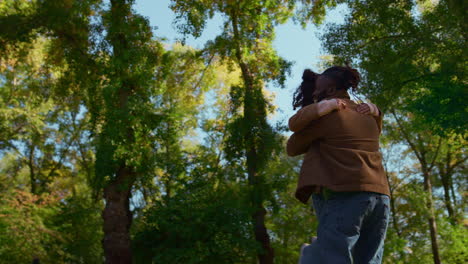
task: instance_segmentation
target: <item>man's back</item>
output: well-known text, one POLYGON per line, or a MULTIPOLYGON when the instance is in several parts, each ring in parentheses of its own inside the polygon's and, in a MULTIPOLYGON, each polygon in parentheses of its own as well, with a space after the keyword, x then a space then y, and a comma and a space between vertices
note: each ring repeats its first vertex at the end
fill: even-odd
POLYGON ((338 191, 372 191, 387 194, 387 183, 382 164, 382 159, 379 149, 379 129, 373 117, 361 114, 355 111, 356 104, 350 100, 348 100, 347 108, 343 110, 332 113, 324 118, 318 126, 322 126, 327 130, 323 138, 319 140, 320 148, 320 153, 324 167, 327 169, 331 184, 330 189, 338 191))
POLYGON ((383 169, 378 140, 380 132, 379 121, 370 116, 361 114, 355 111, 356 105, 353 101, 347 100, 347 108, 342 110, 331 113, 313 122, 303 130, 292 135, 288 141, 287 151, 290 156, 299 155, 305 153, 296 193, 296 197, 300 196, 303 203, 316 186, 323 186, 335 191, 370 191, 389 195, 388 183, 383 169))
MULTIPOLYGON (((312 192, 314 205, 319 224, 317 230, 317 241, 303 248, 299 264, 312 263, 382 263, 383 244, 389 220, 390 207, 389 190, 382 164, 382 158, 379 152, 378 138, 381 130, 381 111, 372 106, 370 112, 376 119, 355 112, 356 104, 349 99, 348 89, 357 89, 360 79, 359 71, 350 67, 334 66, 327 69, 321 74, 316 74, 309 70, 304 71, 301 84, 294 95, 293 106, 304 106, 290 120, 288 124, 294 134, 288 139, 287 152, 289 156, 305 154, 295 195, 301 201, 305 203, 312 192), (305 113, 314 113, 313 109, 318 107, 309 106, 313 100, 319 105, 327 105, 327 99, 333 99, 337 104, 339 99, 347 99, 347 109, 332 113, 317 120, 311 118, 305 113)), ((360 106, 359 113, 366 114, 360 106)))
POLYGON ((344 148, 367 151, 379 151, 379 136, 380 132, 379 127, 374 117, 358 113, 355 109, 358 105, 350 100, 346 100, 347 106, 345 109, 333 112, 317 121, 317 124, 311 124, 318 129, 325 129, 323 139, 322 137, 319 143, 344 148))

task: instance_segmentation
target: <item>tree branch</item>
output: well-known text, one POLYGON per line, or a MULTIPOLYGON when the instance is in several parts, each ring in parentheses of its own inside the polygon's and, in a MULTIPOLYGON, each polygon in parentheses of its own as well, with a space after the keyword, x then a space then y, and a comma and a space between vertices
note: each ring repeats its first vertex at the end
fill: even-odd
POLYGON ((435 155, 434 156, 432 160, 428 169, 429 171, 432 170, 432 169, 434 166, 436 160, 439 153, 440 148, 442 140, 441 136, 440 138, 439 136, 439 140, 435 155))
POLYGON ((397 122, 398 125, 402 132, 403 136, 407 142, 410 146, 413 151, 420 162, 422 164, 424 159, 423 158, 422 153, 419 153, 416 147, 412 141, 410 140, 409 136, 404 129, 401 123, 401 120, 397 117, 396 113, 392 110, 391 112, 397 122))

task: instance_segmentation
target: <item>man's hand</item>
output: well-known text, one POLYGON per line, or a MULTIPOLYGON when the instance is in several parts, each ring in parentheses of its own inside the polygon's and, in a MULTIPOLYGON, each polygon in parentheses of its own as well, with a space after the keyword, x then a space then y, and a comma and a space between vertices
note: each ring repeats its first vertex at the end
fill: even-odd
POLYGON ((379 116, 380 114, 380 112, 376 105, 375 105, 371 103, 362 103, 357 106, 356 111, 362 114, 366 114, 375 116, 379 116))

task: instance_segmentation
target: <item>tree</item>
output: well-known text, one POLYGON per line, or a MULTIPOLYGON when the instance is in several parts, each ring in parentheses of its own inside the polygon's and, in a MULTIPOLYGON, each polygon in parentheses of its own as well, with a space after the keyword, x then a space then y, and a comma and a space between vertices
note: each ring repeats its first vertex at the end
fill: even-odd
POLYGON ((266 225, 268 229, 272 234, 272 244, 275 250, 275 262, 282 263, 291 263, 299 258, 301 244, 310 241, 312 236, 316 233, 318 222, 309 203, 306 205, 299 203, 293 195, 297 184, 296 180, 301 166, 301 159, 297 157, 288 157, 286 153, 282 152, 277 155, 272 156, 267 171, 270 176, 268 179, 268 185, 272 194, 267 203, 268 212, 272 212, 266 217, 266 225))
MULTIPOLYGON (((231 184, 215 184, 216 177, 208 178, 203 175, 196 177, 192 174, 192 181, 186 184, 183 192, 174 193, 171 197, 153 202, 145 211, 137 223, 138 230, 134 236, 135 263, 144 263, 246 263, 250 258, 250 254, 254 253, 257 247, 250 235, 250 211, 244 205, 247 198, 244 188, 231 184)), ((206 168, 198 168, 205 173, 206 168)))
POLYGON ((230 69, 219 61, 217 57, 209 56, 205 62, 198 51, 186 46, 174 45, 172 50, 165 52, 161 66, 167 74, 160 86, 166 90, 160 101, 161 110, 172 113, 167 126, 161 126, 158 130, 158 143, 168 148, 161 148, 155 175, 149 179, 159 183, 153 187, 162 191, 152 190, 152 185, 147 183, 142 184, 146 204, 135 220, 133 231, 133 245, 136 263, 160 262, 193 263, 247 263, 257 248, 251 234, 250 211, 245 205, 247 198, 245 185, 236 183, 237 173, 240 169, 236 163, 225 162, 223 147, 225 143, 225 128, 231 117, 228 114, 229 86, 239 83, 239 71, 230 69), (193 142, 194 137, 192 129, 197 126, 202 130, 203 142, 193 142), (203 100, 205 90, 210 100, 203 100), (176 157, 163 158, 170 154, 176 157))
POLYGON ((54 92, 61 86, 60 77, 64 72, 63 68, 48 64, 48 55, 52 42, 40 35, 29 43, 11 43, 2 47, 7 51, 0 56, 0 76, 2 80, 0 92, 0 108, 2 128, 0 174, 2 188, 0 195, 2 200, 0 218, 2 233, 0 255, 3 262, 30 262, 33 258, 52 263, 75 261, 79 263, 94 263, 102 259, 102 251, 100 246, 101 234, 100 211, 102 207, 100 203, 92 203, 88 182, 89 178, 82 174, 82 169, 77 160, 84 159, 93 160, 88 151, 78 151, 87 149, 85 141, 89 122, 87 114, 79 112, 77 98, 54 92), (85 224, 80 217, 88 218, 85 224))
POLYGON ((328 25, 326 34, 322 36, 327 51, 336 56, 336 63, 342 63, 346 61, 355 62, 364 78, 362 92, 385 110, 395 108, 402 108, 413 113, 420 122, 439 134, 464 133, 467 127, 466 121, 468 112, 464 108, 463 98, 467 96, 466 81, 466 68, 463 63, 466 52, 466 38, 465 25, 459 22, 465 15, 458 12, 452 13, 456 1, 415 1, 394 1, 380 0, 378 1, 347 1, 350 9, 343 25, 328 25))
MULTIPOLYGON (((447 160, 454 171, 462 171, 464 152, 456 148, 461 137, 454 137, 449 145, 446 139, 424 130, 419 130, 411 116, 396 111, 397 119, 392 116, 386 119, 382 148, 385 159, 385 168, 389 181, 391 193, 391 204, 392 216, 385 245, 385 263, 410 263, 414 262, 427 263, 433 262, 434 243, 441 260, 457 263, 462 263, 467 250, 462 246, 463 240, 452 233, 457 230, 463 226, 452 219, 446 205, 446 195, 440 179, 441 175, 437 164, 446 165, 447 160), (458 154, 448 160, 445 152, 449 149, 458 154)), ((454 177, 454 186, 463 185, 465 179, 454 177)), ((456 197, 462 195, 463 191, 457 188, 456 197)))
POLYGON ((103 245, 107 263, 131 263, 130 233, 129 232, 132 220, 129 204, 132 187, 136 179, 147 171, 152 149, 151 142, 151 131, 155 128, 154 109, 151 103, 151 97, 154 93, 150 86, 158 57, 159 47, 151 41, 152 34, 147 20, 134 13, 131 8, 132 1, 112 0, 109 12, 104 13, 103 22, 107 31, 106 42, 110 51, 106 60, 102 93, 103 104, 98 116, 102 128, 98 133, 96 159, 96 177, 98 181, 96 187, 103 188, 103 193, 106 204, 103 212, 104 226, 104 234, 103 245))
POLYGON ((466 175, 466 168, 467 154, 464 147, 466 144, 465 139, 459 135, 453 135, 444 140, 442 147, 441 145, 440 155, 436 162, 436 167, 438 178, 436 179, 436 183, 442 185, 443 189, 443 198, 448 216, 452 225, 454 225, 460 222, 460 213, 458 209, 460 206, 456 194, 455 187, 458 181, 460 186, 465 185, 463 175, 466 175))
POLYGON ((208 18, 219 12, 225 16, 223 31, 213 42, 209 43, 207 47, 220 56, 235 63, 241 69, 242 83, 239 87, 232 87, 231 93, 232 107, 231 112, 237 116, 228 128, 230 136, 227 145, 228 159, 233 160, 245 161, 247 178, 250 186, 250 206, 256 209, 252 216, 255 238, 262 246, 262 250, 258 254, 259 263, 272 263, 274 254, 265 225, 265 217, 266 211, 263 204, 268 194, 264 191, 265 179, 265 169, 269 156, 278 144, 276 142, 274 129, 267 122, 266 117, 268 112, 271 108, 262 91, 266 82, 272 79, 282 85, 290 64, 279 57, 273 49, 271 43, 274 36, 274 24, 283 23, 291 16, 294 3, 289 1, 271 1, 267 2, 241 1, 234 2, 230 1, 213 2, 209 1, 174 1, 171 7, 178 14, 179 28, 182 33, 199 36, 208 18))
POLYGON ((322 36, 326 49, 335 56, 335 63, 342 63, 346 61, 355 62, 363 76, 364 84, 360 92, 378 104, 384 112, 395 113, 391 116, 397 123, 399 133, 395 138, 406 143, 417 158, 424 181, 424 190, 427 194, 427 208, 430 213, 428 217, 431 238, 434 263, 440 263, 439 246, 437 242, 437 232, 432 191, 437 160, 446 138, 453 134, 465 134, 467 114, 462 98, 466 96, 465 84, 466 80, 465 68, 460 57, 465 56, 464 26, 455 19, 450 11, 454 3, 449 1, 417 1, 417 5, 412 1, 383 1, 347 1, 350 11, 343 25, 329 25, 326 33, 322 36), (431 135, 426 131, 433 131, 441 137, 431 135), (416 6, 419 12, 413 11, 416 6))
POLYGON ((20 43, 27 43, 38 36, 46 36, 50 38, 52 48, 48 50, 51 65, 61 66, 64 72, 55 91, 57 95, 70 95, 90 112, 96 155, 96 162, 94 178, 92 184, 98 193, 102 192, 106 203, 103 213, 104 223, 104 237, 103 244, 107 263, 129 263, 131 259, 129 230, 132 219, 129 208, 129 200, 134 180, 148 170, 148 157, 152 150, 150 133, 161 119, 157 117, 150 99, 157 91, 151 85, 160 49, 159 43, 153 40, 150 28, 146 19, 134 13, 131 7, 133 1, 110 1, 110 10, 105 10, 101 1, 89 1, 51 1, 23 2, 7 1, 2 7, 8 10, 0 19, 3 30, 0 37, 0 49, 20 43))
POLYGON ((394 113, 393 114, 397 124, 397 133, 401 133, 404 139, 416 157, 419 163, 421 173, 423 177, 424 191, 427 196, 425 199, 428 211, 427 216, 429 224, 430 233, 434 263, 440 263, 439 246, 437 238, 437 232, 436 217, 434 209, 432 179, 431 175, 438 157, 442 142, 441 137, 432 137, 423 132, 414 131, 411 127, 411 123, 394 113))

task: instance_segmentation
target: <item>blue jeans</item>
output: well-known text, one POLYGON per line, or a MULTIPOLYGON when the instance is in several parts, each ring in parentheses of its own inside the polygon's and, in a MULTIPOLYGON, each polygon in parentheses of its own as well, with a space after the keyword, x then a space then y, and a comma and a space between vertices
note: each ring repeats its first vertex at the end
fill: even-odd
POLYGON ((384 241, 388 225, 390 212, 389 205, 390 200, 387 195, 369 192, 354 192, 350 193, 337 193, 327 199, 320 194, 312 194, 313 205, 319 222, 317 233, 317 240, 310 245, 304 248, 300 264, 345 264, 349 263, 360 264, 380 264, 382 260, 384 241))

